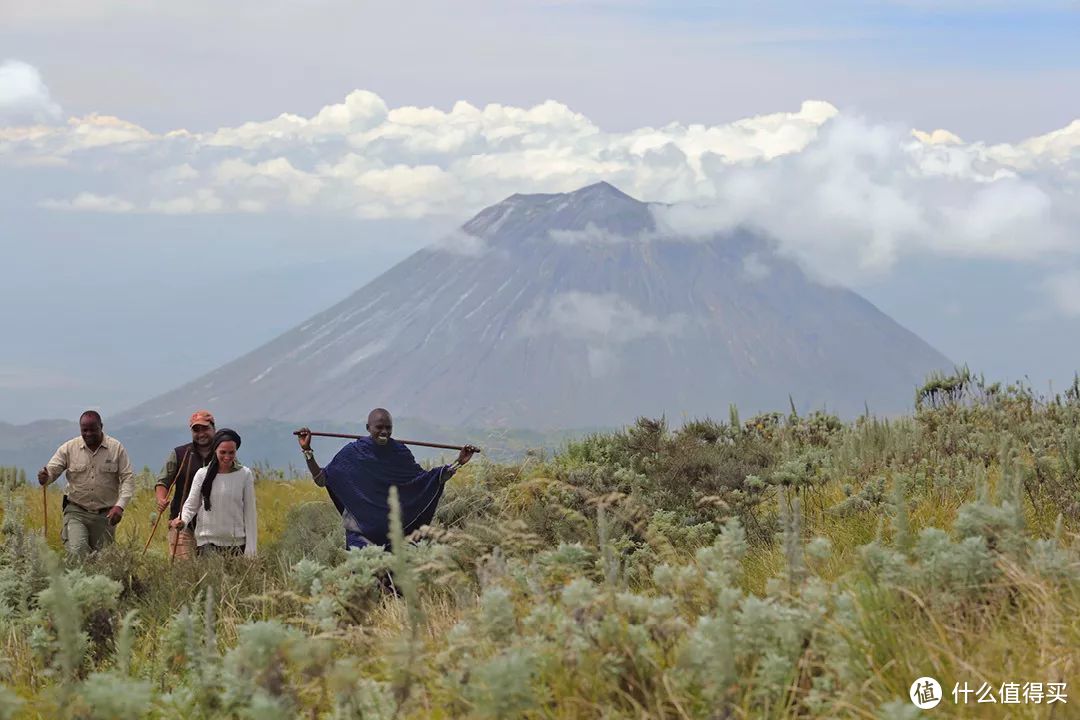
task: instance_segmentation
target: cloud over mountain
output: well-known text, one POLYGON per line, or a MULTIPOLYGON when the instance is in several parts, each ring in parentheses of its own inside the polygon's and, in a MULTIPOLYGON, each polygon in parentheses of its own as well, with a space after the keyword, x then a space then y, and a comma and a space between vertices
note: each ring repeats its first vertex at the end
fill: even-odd
MULTIPOLYGON (((379 95, 359 89, 308 117, 289 113, 200 134, 181 129, 157 134, 120 118, 101 114, 69 119, 63 124, 6 121, 0 128, 0 166, 33 167, 84 183, 77 190, 43 195, 37 202, 56 211, 158 213, 162 214, 282 212, 349 215, 371 218, 464 217, 512 192, 563 192, 600 180, 610 181, 637 197, 678 206, 657 210, 666 234, 691 235, 749 225, 778 239, 784 251, 819 277, 850 284, 888 271, 903 257, 914 254, 1076 264, 1080 229, 1080 120, 1051 133, 1007 145, 967 141, 943 129, 925 132, 869 119, 821 101, 806 101, 795 111, 760 115, 721 125, 678 124, 609 133, 563 104, 551 100, 529 108, 459 102, 448 109, 389 106, 379 95)), ((21 92, 23 106, 52 109, 46 87, 21 92)), ((22 79, 40 79, 30 65, 8 63, 22 79)), ((571 244, 578 235, 553 238, 571 244)))

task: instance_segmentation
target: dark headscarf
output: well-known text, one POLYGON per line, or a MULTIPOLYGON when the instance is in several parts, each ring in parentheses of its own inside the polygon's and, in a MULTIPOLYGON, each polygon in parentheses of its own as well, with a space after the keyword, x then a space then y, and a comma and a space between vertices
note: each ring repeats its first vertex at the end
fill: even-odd
POLYGON ((210 497, 214 480, 219 470, 219 465, 216 452, 221 443, 227 441, 234 441, 238 450, 242 442, 240 436, 232 429, 224 428, 217 431, 213 438, 211 452, 211 459, 207 467, 205 477, 201 489, 201 493, 205 510, 209 512, 211 508, 211 502, 210 497))

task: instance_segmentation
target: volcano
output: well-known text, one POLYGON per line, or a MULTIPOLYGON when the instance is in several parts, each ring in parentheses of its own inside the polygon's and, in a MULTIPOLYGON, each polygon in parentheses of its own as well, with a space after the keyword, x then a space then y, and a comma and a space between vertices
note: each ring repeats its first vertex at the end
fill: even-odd
POLYGON ((231 423, 255 420, 362 420, 375 405, 440 424, 540 429, 618 426, 642 415, 679 419, 725 415, 732 402, 745 412, 788 409, 789 397, 800 410, 823 408, 847 417, 869 409, 884 416, 911 409, 915 390, 929 372, 953 367, 948 359, 854 292, 814 281, 764 237, 746 229, 691 239, 662 231, 654 206, 632 198, 605 182, 568 193, 515 195, 478 213, 455 233, 409 257, 334 306, 244 356, 124 414, 121 422, 175 423, 197 407, 208 407, 231 423))

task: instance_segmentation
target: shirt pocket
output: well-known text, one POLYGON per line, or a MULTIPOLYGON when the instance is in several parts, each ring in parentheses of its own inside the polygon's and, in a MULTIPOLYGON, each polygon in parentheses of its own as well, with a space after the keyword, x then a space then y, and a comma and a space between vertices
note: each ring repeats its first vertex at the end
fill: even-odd
POLYGON ((107 473, 118 473, 118 463, 115 461, 105 461, 102 465, 102 472, 107 473))
POLYGON ((67 472, 73 474, 77 475, 86 473, 88 471, 89 465, 87 462, 77 462, 72 464, 67 468, 67 472))

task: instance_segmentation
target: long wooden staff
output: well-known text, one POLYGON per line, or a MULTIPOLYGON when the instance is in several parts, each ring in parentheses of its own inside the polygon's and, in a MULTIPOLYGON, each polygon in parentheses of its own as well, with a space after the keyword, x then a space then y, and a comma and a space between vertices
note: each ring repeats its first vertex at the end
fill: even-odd
MULTIPOLYGON (((399 442, 410 445, 445 449, 460 450, 464 449, 464 446, 409 440, 404 440, 393 438, 399 442)), ((310 436, 342 438, 347 439, 358 439, 369 436, 363 435, 357 435, 311 431, 310 436)), ((300 431, 294 431, 294 435, 300 436, 300 431)), ((477 448, 475 451, 478 453, 482 451, 477 448)))
POLYGON ((42 486, 43 508, 43 535, 47 540, 48 534, 48 505, 47 486, 42 486))
MULTIPOLYGON (((169 487, 169 493, 167 493, 167 502, 168 504, 170 495, 175 491, 176 486, 176 482, 186 467, 194 448, 186 454, 184 460, 174 475, 173 479, 169 487)), ((169 508, 167 503, 165 510, 159 512, 147 541, 142 552, 144 556, 156 532, 162 516, 169 508)))

